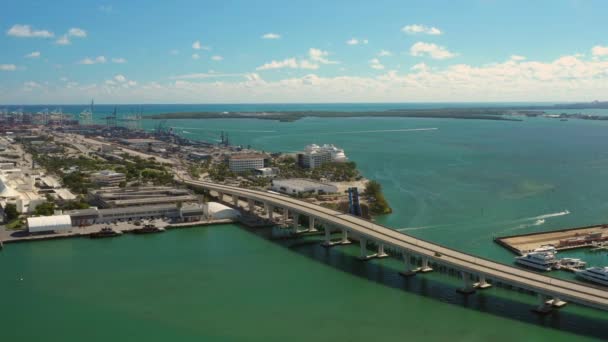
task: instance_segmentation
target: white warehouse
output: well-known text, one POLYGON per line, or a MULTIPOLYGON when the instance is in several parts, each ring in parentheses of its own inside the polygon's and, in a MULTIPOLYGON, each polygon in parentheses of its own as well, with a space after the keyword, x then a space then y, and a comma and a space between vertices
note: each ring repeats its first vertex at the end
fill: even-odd
POLYGON ((54 215, 56 216, 51 216, 31 217, 27 218, 27 225, 29 233, 46 232, 61 232, 68 231, 72 229, 72 224, 70 215, 54 215))
POLYGON ((338 188, 334 185, 318 182, 306 179, 296 179, 272 180, 272 190, 283 193, 292 195, 304 193, 310 193, 323 194, 334 193, 338 192, 338 188))
POLYGON ((240 212, 237 210, 217 202, 209 202, 204 204, 203 211, 205 216, 210 219, 236 219, 240 216, 240 212))

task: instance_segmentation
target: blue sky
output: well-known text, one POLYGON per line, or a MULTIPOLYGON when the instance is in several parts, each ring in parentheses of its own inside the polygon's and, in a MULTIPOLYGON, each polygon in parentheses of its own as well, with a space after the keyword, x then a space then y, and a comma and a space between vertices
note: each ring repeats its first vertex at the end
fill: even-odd
POLYGON ((328 102, 526 101, 579 101, 599 99, 608 89, 608 2, 579 0, 549 1, 381 1, 128 1, 114 2, 80 1, 23 1, 4 0, 0 17, 0 103, 84 103, 94 97, 98 103, 175 103, 328 102))

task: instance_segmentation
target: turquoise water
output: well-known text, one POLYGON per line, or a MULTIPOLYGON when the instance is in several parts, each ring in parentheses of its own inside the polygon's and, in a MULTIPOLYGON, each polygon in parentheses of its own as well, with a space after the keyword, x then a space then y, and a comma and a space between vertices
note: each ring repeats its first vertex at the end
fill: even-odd
MULTIPOLYGON (((160 235, 100 241, 82 239, 10 245, 0 255, 0 289, 4 299, 0 319, 1 335, 30 341, 52 336, 62 341, 119 339, 178 340, 354 340, 389 339, 479 341, 543 340, 566 341, 608 337, 607 314, 571 304, 554 315, 540 318, 528 311, 536 299, 530 295, 494 288, 466 299, 455 293, 456 279, 436 272, 406 280, 397 275, 400 265, 396 260, 356 262, 357 246, 339 247, 327 251, 316 244, 291 246, 270 241, 236 226, 224 226, 168 232, 160 235), (30 321, 36 322, 36 329, 27 328, 30 321)), ((228 132, 233 142, 268 151, 295 151, 310 143, 333 143, 345 149, 349 159, 356 161, 365 176, 380 181, 395 212, 377 220, 403 232, 509 264, 514 256, 492 242, 492 237, 608 222, 608 152, 604 148, 608 133, 608 123, 573 120, 565 122, 537 118, 519 122, 394 118, 355 118, 325 119, 309 118, 290 123, 256 120, 171 120, 167 123, 179 133, 192 138, 214 139, 222 129, 228 132), (405 131, 419 128, 436 128, 428 131, 405 131)), ((578 256, 595 265, 606 265, 607 253, 577 252, 563 253, 578 256)), ((570 274, 553 272, 556 276, 571 278, 570 274)))

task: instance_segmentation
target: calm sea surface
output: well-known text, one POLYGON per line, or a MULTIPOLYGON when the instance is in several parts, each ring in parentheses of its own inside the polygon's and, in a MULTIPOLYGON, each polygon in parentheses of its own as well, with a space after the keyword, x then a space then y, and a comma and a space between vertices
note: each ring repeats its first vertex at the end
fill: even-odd
MULTIPOLYGON (((8 245, 0 254, 0 288, 3 300, 0 315, 0 330, 4 339, 21 341, 54 340, 61 341, 164 340, 231 341, 327 340, 350 341, 404 339, 434 341, 566 341, 608 338, 608 314, 570 304, 554 315, 539 317, 529 312, 536 298, 522 293, 495 288, 464 298, 453 291, 460 284, 452 277, 438 273, 404 279, 397 275, 401 265, 397 260, 357 262, 358 246, 339 247, 327 250, 314 243, 276 243, 232 224, 139 237, 131 236, 100 241, 79 239, 8 245)), ((351 118, 329 119, 309 118, 289 123, 260 120, 169 120, 166 124, 185 137, 215 141, 223 129, 233 142, 268 151, 296 151, 311 143, 333 143, 345 149, 349 158, 356 162, 366 177, 380 181, 395 212, 377 221, 395 229, 457 249, 509 264, 514 256, 492 242, 492 237, 608 222, 608 122, 572 120, 566 122, 537 118, 520 122, 403 118, 351 118)), ((145 113, 218 109, 214 111, 310 109, 361 110, 403 108, 407 105, 335 105, 282 105, 146 106, 145 113)), ((592 265, 608 265, 607 253, 576 252, 559 253, 582 258, 592 265)), ((572 279, 571 274, 552 272, 554 276, 572 279)), ((97 115, 101 118, 111 107, 101 107, 97 115)), ((64 107, 64 111, 79 112, 82 107, 64 107)), ((144 120, 144 126, 151 129, 157 122, 144 120)))

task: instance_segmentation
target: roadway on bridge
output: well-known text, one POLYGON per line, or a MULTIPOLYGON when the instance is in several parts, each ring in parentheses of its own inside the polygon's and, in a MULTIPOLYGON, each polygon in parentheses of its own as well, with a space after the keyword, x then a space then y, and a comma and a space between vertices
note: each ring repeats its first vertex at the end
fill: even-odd
POLYGON ((339 228, 345 228, 350 232, 372 241, 381 242, 386 246, 412 254, 425 257, 434 262, 477 275, 484 275, 486 278, 571 302, 604 310, 608 310, 608 291, 594 286, 588 286, 577 282, 558 279, 477 257, 423 240, 411 236, 360 218, 317 205, 283 195, 199 181, 185 180, 186 184, 201 187, 209 190, 251 199, 277 207, 286 208, 290 211, 314 217, 315 219, 339 228))

